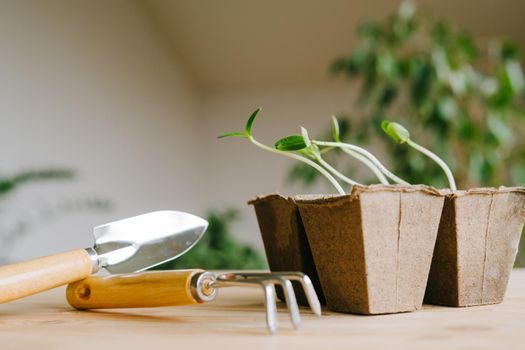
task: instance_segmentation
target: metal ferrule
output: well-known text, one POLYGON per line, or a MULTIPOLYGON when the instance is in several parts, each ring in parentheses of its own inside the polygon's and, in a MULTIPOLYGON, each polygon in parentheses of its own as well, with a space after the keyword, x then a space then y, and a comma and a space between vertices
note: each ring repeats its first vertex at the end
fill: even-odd
POLYGON ((91 247, 89 248, 85 248, 85 249, 88 254, 89 255, 92 266, 92 271, 91 273, 93 274, 99 271, 100 267, 98 256, 97 252, 92 248, 91 247))
POLYGON ((212 286, 216 279, 216 275, 212 273, 207 271, 206 272, 198 273, 193 276, 191 280, 190 289, 193 298, 199 302, 208 302, 213 300, 217 297, 218 289, 212 286))

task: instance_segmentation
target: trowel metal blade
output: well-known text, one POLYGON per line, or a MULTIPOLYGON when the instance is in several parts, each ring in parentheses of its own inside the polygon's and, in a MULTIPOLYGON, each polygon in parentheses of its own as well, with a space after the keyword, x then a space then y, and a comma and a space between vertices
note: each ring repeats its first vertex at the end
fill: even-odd
POLYGON ((183 254, 190 249, 200 240, 208 225, 207 221, 195 215, 177 211, 156 211, 102 225, 94 228, 95 244, 94 248, 103 267, 112 273, 127 273, 141 271, 174 259, 183 254))

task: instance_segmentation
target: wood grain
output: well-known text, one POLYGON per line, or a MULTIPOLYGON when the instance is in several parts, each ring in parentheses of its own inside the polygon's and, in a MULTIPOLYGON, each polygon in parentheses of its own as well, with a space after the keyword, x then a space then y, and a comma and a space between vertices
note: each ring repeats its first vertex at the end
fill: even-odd
POLYGON ((192 270, 162 271, 150 271, 146 273, 127 274, 102 276, 93 276, 71 284, 67 287, 66 294, 68 303, 74 308, 81 309, 122 308, 153 307, 181 305, 188 305, 198 303, 193 297, 190 291, 190 284, 192 277, 203 270, 192 270))
POLYGON ((335 313, 324 310, 323 317, 317 317, 305 308, 301 308, 302 328, 298 331, 293 330, 283 304, 279 304, 279 316, 280 328, 276 335, 269 336, 266 329, 263 298, 260 289, 240 288, 222 288, 215 302, 176 307, 93 311, 78 311, 71 308, 65 300, 64 287, 0 306, 0 349, 5 350, 49 350, 70 348, 74 346, 76 350, 113 349, 133 350, 137 349, 156 350, 179 348, 198 349, 256 350, 261 349, 354 349, 365 350, 372 349, 405 350, 416 349, 435 350, 478 349, 521 349, 524 343, 525 307, 525 270, 513 270, 506 296, 503 304, 464 308, 454 308, 424 305, 423 309, 415 312, 380 316, 363 316, 335 313))
POLYGON ((92 270, 92 264, 88 253, 83 249, 78 249, 67 252, 0 267, 0 303, 3 303, 14 300, 85 278, 91 274, 92 270))

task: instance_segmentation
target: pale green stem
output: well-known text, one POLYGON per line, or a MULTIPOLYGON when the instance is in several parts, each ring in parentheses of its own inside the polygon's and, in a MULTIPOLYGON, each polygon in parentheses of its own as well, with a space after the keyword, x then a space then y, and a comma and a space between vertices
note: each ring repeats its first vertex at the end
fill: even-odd
POLYGON ((331 174, 325 169, 318 164, 311 160, 294 153, 287 152, 278 150, 258 142, 252 136, 248 136, 249 141, 258 147, 262 149, 273 153, 282 155, 305 163, 313 167, 328 179, 336 189, 342 195, 346 194, 344 190, 341 186, 331 174))
POLYGON ((450 189, 455 190, 457 189, 454 177, 450 169, 444 161, 438 156, 429 150, 409 139, 406 143, 410 146, 424 154, 436 162, 442 169, 445 173, 447 177, 450 187, 450 189))
POLYGON ((334 147, 327 147, 322 149, 321 149, 318 151, 322 154, 326 153, 334 149, 334 147))
POLYGON ((399 184, 410 186, 410 184, 404 180, 398 177, 392 173, 385 167, 382 164, 375 156, 366 150, 360 147, 350 144, 339 142, 328 142, 312 140, 311 142, 319 146, 335 147, 352 150, 367 157, 384 175, 399 184))
POLYGON ((341 148, 342 151, 351 156, 362 162, 364 164, 372 171, 382 184, 388 185, 389 183, 386 177, 385 176, 377 166, 370 160, 366 157, 356 152, 346 148, 341 148))
MULTIPOLYGON (((372 171, 382 184, 388 185, 389 183, 387 179, 379 169, 379 168, 372 163, 368 158, 358 153, 348 149, 342 148, 341 149, 342 151, 347 154, 355 158, 360 161, 364 164, 372 171)), ((329 151, 334 149, 334 147, 327 147, 320 150, 320 153, 323 154, 329 151)))
POLYGON ((359 183, 351 179, 344 175, 334 168, 328 163, 319 155, 317 155, 316 158, 318 162, 330 172, 341 180, 353 186, 354 185, 360 185, 359 183))

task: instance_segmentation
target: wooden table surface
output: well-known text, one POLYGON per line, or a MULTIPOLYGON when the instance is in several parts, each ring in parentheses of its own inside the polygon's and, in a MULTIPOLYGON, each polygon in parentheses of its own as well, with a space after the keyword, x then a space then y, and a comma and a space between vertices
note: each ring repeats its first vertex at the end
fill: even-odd
POLYGON ((521 349, 525 348, 525 269, 513 271, 505 300, 502 304, 467 308, 450 308, 424 305, 423 310, 411 313, 376 316, 358 316, 325 311, 323 317, 316 317, 307 310, 302 310, 302 328, 298 331, 293 330, 284 311, 284 305, 280 305, 280 331, 271 337, 266 331, 262 296, 262 292, 256 289, 239 288, 223 289, 216 301, 207 304, 183 307, 102 311, 75 311, 68 306, 64 298, 65 289, 61 288, 7 304, 0 305, 0 350, 19 349, 137 349, 186 349, 307 349, 390 349, 521 349))

